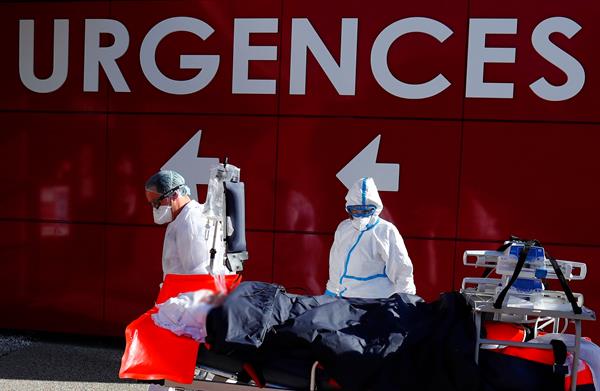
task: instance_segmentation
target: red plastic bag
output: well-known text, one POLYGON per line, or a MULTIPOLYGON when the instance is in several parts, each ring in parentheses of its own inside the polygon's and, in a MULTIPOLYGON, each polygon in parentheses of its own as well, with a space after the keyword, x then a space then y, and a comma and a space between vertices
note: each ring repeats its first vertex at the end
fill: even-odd
MULTIPOLYGON (((193 381, 194 372, 199 343, 190 338, 178 336, 167 330, 156 326, 150 316, 158 310, 156 306, 129 324, 125 330, 126 346, 122 359, 119 374, 120 378, 129 378, 141 380, 156 380, 167 379, 175 382, 188 384, 193 381)), ((156 302, 159 304, 181 293, 204 289, 217 291, 213 277, 209 275, 174 275, 170 274, 166 277, 156 302)), ((239 275, 224 276, 228 290, 234 289, 239 283, 241 279, 239 275)))

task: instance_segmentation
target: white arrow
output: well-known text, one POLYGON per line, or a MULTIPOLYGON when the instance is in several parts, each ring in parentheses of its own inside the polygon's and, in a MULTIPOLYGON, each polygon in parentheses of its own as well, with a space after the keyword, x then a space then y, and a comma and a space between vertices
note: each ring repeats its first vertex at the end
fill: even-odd
POLYGON ((398 191, 399 185, 399 174, 400 164, 376 163, 381 135, 379 135, 373 140, 342 169, 335 175, 349 190, 354 182, 363 177, 372 177, 379 191, 398 191))
POLYGON ((196 184, 208 184, 210 172, 211 168, 219 163, 219 158, 210 158, 198 157, 198 153, 200 145, 202 131, 198 129, 198 132, 187 141, 161 168, 163 170, 173 170, 181 174, 184 178, 191 191, 191 198, 198 200, 196 184))

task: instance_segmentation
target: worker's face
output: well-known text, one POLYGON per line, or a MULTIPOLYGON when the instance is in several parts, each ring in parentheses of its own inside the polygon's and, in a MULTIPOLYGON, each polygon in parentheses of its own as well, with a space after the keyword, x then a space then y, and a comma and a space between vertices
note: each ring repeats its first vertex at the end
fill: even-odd
POLYGON ((349 215, 353 218, 363 218, 372 216, 375 212, 376 211, 376 207, 372 205, 350 205, 346 207, 346 209, 349 215))
POLYGON ((146 190, 146 196, 147 200, 152 207, 153 217, 155 223, 160 225, 172 222, 173 220, 174 210, 173 199, 177 197, 176 193, 173 192, 177 189, 172 189, 167 192, 162 194, 155 191, 155 189, 146 190))
POLYGON ((171 197, 169 196, 166 197, 162 194, 157 192, 152 189, 153 190, 146 190, 145 193, 148 202, 154 209, 158 209, 160 205, 170 205, 171 201, 171 197))

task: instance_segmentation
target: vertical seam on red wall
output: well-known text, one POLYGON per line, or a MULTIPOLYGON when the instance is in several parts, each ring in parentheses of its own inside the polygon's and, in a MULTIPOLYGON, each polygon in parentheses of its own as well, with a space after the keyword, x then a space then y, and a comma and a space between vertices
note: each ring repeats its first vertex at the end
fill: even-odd
POLYGON ((462 87, 462 100, 461 115, 459 139, 459 154, 458 165, 457 188, 456 213, 455 222, 455 233, 454 248, 452 260, 452 291, 459 289, 455 285, 457 270, 457 255, 458 243, 460 238, 459 231, 460 218, 461 196, 461 185, 463 165, 464 132, 465 117, 466 95, 467 68, 468 54, 468 45, 470 13, 470 0, 466 0, 466 5, 467 9, 466 16, 466 33, 464 57, 464 81, 462 87))
MULTIPOLYGON (((108 230, 107 226, 108 222, 108 200, 109 196, 108 192, 109 162, 110 155, 109 150, 109 134, 110 112, 110 93, 108 80, 105 81, 106 87, 105 125, 105 169, 104 186, 105 190, 104 209, 103 243, 102 250, 103 267, 102 274, 102 279, 103 283, 102 288, 102 321, 105 332, 108 330, 108 324, 106 311, 107 293, 107 277, 108 261, 107 256, 108 234, 108 230)), ((108 18, 112 17, 112 0, 108 1, 108 18)))
POLYGON ((271 271, 271 282, 274 282, 275 269, 276 237, 277 211, 277 191, 278 187, 279 145, 280 122, 281 118, 281 98, 282 68, 282 51, 284 46, 283 44, 282 23, 284 12, 284 0, 280 0, 280 10, 278 26, 279 44, 278 56, 279 69, 276 86, 276 112, 275 145, 275 160, 273 190, 273 206, 272 233, 272 248, 271 271))

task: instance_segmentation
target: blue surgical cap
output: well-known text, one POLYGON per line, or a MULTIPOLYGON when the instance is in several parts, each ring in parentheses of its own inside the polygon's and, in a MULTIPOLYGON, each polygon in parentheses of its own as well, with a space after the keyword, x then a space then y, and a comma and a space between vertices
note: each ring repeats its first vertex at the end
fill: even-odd
POLYGON ((148 179, 145 185, 145 189, 153 191, 162 194, 166 193, 170 190, 179 186, 177 193, 182 196, 190 195, 190 188, 185 184, 185 180, 182 175, 175 171, 171 170, 161 170, 148 179))

